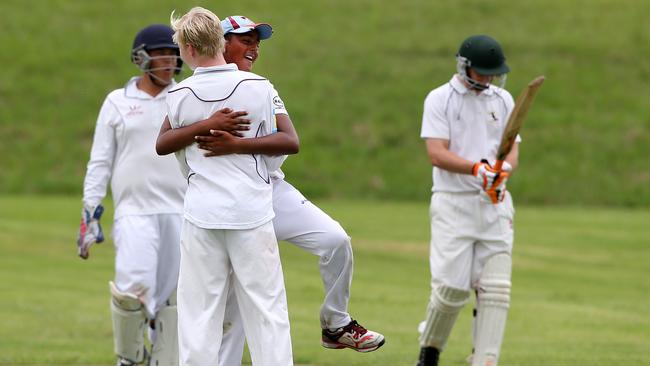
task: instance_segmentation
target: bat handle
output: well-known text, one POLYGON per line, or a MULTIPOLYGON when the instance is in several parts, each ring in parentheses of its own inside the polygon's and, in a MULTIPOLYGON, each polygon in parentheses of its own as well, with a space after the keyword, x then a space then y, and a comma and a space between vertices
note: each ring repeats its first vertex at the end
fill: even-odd
POLYGON ((500 171, 502 168, 503 162, 505 161, 501 160, 497 160, 493 168, 498 171, 500 171))

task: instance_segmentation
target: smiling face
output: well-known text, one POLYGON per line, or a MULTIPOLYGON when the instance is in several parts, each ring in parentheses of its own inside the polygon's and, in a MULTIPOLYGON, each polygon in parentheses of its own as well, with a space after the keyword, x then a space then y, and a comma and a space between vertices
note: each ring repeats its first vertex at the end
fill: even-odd
POLYGON ((226 35, 226 42, 224 56, 225 61, 229 63, 235 63, 240 71, 251 71, 253 65, 259 55, 259 48, 260 42, 258 32, 254 30, 253 31, 241 34, 230 33, 226 35))

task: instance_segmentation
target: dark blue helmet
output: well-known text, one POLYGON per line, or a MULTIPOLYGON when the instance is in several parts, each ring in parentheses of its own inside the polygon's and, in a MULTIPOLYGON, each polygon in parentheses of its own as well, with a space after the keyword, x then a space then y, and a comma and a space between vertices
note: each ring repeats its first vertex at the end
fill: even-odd
MULTIPOLYGON (((139 67, 142 71, 150 71, 151 56, 149 55, 149 51, 157 49, 166 48, 174 49, 177 51, 177 55, 180 55, 178 45, 174 43, 172 37, 174 32, 169 26, 161 24, 155 24, 147 27, 138 32, 134 40, 131 52, 131 61, 139 67)), ((182 65, 182 60, 178 56, 176 74, 180 73, 182 65)))

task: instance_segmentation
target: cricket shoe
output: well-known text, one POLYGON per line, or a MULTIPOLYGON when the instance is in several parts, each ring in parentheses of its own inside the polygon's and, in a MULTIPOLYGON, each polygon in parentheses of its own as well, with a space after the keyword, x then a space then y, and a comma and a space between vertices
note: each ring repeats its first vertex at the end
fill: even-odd
POLYGON ((117 361, 117 362, 116 366, 134 366, 138 364, 136 363, 131 361, 123 358, 119 357, 117 361))
POLYGON ((472 350, 471 354, 467 356, 465 360, 467 363, 467 364, 471 366, 473 362, 474 352, 474 350, 472 350))
POLYGON ((144 355, 143 360, 139 362, 135 362, 125 358, 118 356, 118 358, 116 366, 130 366, 145 365, 149 365, 150 361, 150 355, 146 347, 143 349, 144 355))
POLYGON ((433 347, 422 347, 420 353, 418 361, 416 366, 438 366, 439 356, 439 350, 433 347))
POLYGON ((351 322, 347 325, 334 331, 323 329, 322 334, 322 346, 326 348, 337 349, 349 348, 359 352, 370 352, 375 350, 382 346, 385 342, 385 338, 382 334, 368 330, 359 324, 355 320, 351 320, 351 322))

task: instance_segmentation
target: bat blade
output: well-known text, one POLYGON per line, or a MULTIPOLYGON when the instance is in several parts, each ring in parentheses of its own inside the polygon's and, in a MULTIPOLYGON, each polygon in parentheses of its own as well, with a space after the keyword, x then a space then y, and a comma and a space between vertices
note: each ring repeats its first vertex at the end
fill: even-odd
POLYGON ((537 92, 545 80, 545 76, 538 76, 530 82, 518 97, 515 103, 515 106, 509 118, 502 137, 497 153, 497 161, 495 165, 495 169, 500 169, 503 162, 508 154, 512 149, 518 134, 528 113, 528 111, 533 102, 537 92))

